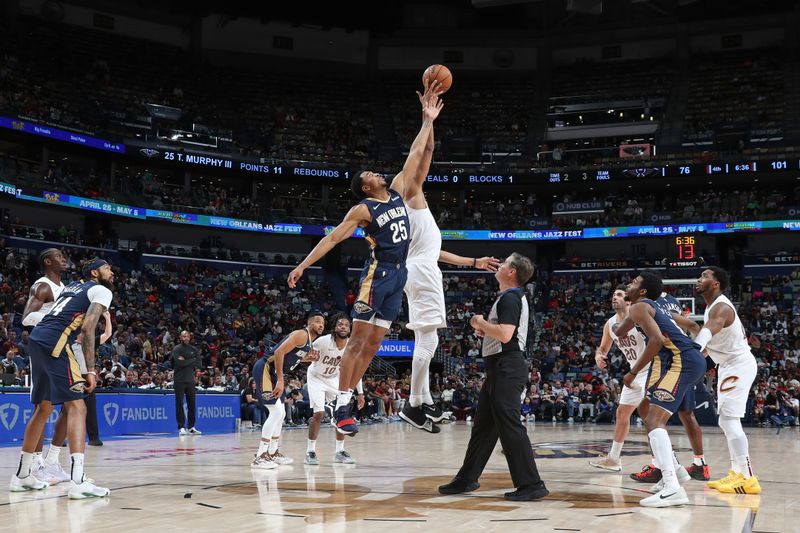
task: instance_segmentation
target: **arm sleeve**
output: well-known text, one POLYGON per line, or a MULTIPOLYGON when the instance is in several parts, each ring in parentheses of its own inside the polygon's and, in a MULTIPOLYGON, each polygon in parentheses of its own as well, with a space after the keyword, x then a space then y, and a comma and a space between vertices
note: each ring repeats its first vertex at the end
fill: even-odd
POLYGON ((87 295, 88 298, 91 303, 98 303, 104 306, 108 311, 113 297, 112 292, 106 287, 102 285, 95 285, 88 290, 87 295))
POLYGON ((356 387, 357 392, 362 395, 364 394, 363 385, 363 380, 359 380, 359 381, 356 387))
POLYGON ((518 325, 521 316, 522 306, 521 295, 517 294, 517 290, 513 292, 503 295, 497 305, 498 324, 518 325))

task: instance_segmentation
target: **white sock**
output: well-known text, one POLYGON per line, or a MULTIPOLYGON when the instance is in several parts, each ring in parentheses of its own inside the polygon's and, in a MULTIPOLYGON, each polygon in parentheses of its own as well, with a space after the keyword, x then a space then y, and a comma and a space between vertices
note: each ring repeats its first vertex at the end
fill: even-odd
POLYGON ((438 342, 438 337, 436 329, 430 328, 415 331, 415 340, 412 363, 412 370, 411 389, 409 399, 409 404, 413 407, 419 407, 422 403, 433 404, 433 400, 430 394, 429 385, 429 373, 430 363, 434 355, 438 342))
POLYGON ((658 468, 657 461, 656 463, 656 458, 653 454, 653 456, 651 456, 651 461, 650 463, 652 467, 658 468))
POLYGON ((21 479, 27 478, 30 474, 34 454, 22 451, 20 456, 20 460, 16 476, 21 479))
POLYGON ((59 456, 62 448, 51 444, 49 447, 45 461, 47 465, 55 464, 59 462, 59 456))
POLYGON ((619 462, 622 448, 624 443, 622 442, 613 441, 611 451, 609 456, 613 461, 619 462))
POLYGON ((274 439, 270 440, 268 450, 270 454, 273 454, 278 451, 279 445, 279 437, 274 437, 272 438, 274 439))
POLYGON ((702 466, 706 464, 705 460, 704 455, 695 455, 693 459, 693 464, 696 466, 702 466))
POLYGON ((721 415, 719 418, 719 426, 723 429, 728 443, 729 453, 731 458, 732 470, 741 474, 746 478, 753 476, 749 455, 749 445, 747 437, 743 430, 740 418, 721 415))
POLYGON ((310 452, 315 452, 316 440, 312 440, 310 438, 307 442, 307 453, 310 452))
POLYGON ((753 474, 749 455, 743 455, 737 457, 737 470, 742 474, 745 479, 748 479, 753 476, 753 474))
POLYGON ((257 453, 258 456, 261 456, 263 453, 268 452, 269 445, 269 441, 260 440, 259 445, 259 447, 257 453))
POLYGON ((661 470, 664 482, 664 489, 668 493, 676 491, 680 486, 677 480, 674 462, 674 456, 669 436, 666 430, 662 428, 656 428, 649 433, 649 438, 651 447, 655 455, 657 463, 661 470))
POLYGON ((71 466, 70 475, 73 482, 77 484, 81 484, 84 480, 84 453, 72 453, 70 456, 71 466))
POLYGON ((336 451, 337 453, 345 450, 345 441, 343 440, 336 440, 336 451))
POLYGON ((348 406, 352 399, 353 394, 353 390, 349 389, 348 391, 339 391, 337 395, 336 409, 344 406, 348 406))
POLYGON ((42 465, 44 464, 43 456, 42 452, 33 452, 32 457, 32 468, 37 468, 42 465))

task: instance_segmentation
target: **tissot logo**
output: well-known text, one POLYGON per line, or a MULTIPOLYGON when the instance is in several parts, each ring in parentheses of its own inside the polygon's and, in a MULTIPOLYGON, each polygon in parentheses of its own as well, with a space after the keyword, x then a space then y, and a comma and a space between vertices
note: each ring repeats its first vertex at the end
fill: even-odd
POLYGON ((19 417, 19 406, 11 403, 0 405, 0 421, 5 429, 9 431, 14 428, 19 417))
POLYGON ((114 403, 108 403, 103 407, 104 416, 109 426, 113 426, 116 422, 118 418, 119 414, 119 408, 118 404, 114 403))

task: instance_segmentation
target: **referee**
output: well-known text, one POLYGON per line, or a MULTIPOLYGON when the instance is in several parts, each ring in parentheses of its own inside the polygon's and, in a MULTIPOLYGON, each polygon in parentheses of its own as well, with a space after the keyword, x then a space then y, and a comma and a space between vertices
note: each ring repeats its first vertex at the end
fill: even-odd
POLYGON ((530 259, 518 253, 512 253, 494 274, 499 283, 500 293, 491 310, 488 321, 481 315, 472 316, 470 323, 479 337, 483 337, 482 354, 485 364, 486 378, 480 392, 477 411, 463 465, 454 479, 449 483, 439 487, 439 492, 446 495, 470 492, 480 487, 478 480, 494 449, 499 436, 516 490, 504 494, 504 499, 512 501, 527 501, 538 500, 550 494, 538 473, 527 432, 520 420, 521 396, 525 388, 528 374, 528 365, 524 356, 529 318, 528 302, 521 287, 533 276, 533 266, 530 259))

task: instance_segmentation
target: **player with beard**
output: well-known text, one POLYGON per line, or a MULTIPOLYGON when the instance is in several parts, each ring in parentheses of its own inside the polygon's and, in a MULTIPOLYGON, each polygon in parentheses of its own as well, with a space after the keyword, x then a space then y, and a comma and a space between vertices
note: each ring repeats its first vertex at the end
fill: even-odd
MULTIPOLYGON (((637 377, 633 387, 623 386, 616 414, 615 432, 612 447, 609 455, 590 461, 590 465, 602 469, 614 471, 621 471, 621 466, 620 458, 622 447, 630 429, 630 417, 637 408, 642 419, 647 417, 649 404, 641 405, 645 395, 648 365, 637 377)), ((625 295, 625 285, 617 285, 612 297, 612 308, 616 313, 604 325, 601 343, 596 354, 596 362, 599 368, 606 368, 608 363, 607 355, 614 342, 624 355, 629 365, 633 366, 644 351, 646 341, 641 332, 634 328, 625 337, 618 337, 614 331, 613 326, 623 321, 628 315, 630 304, 625 295)))
POLYGON ((655 494, 640 501, 640 505, 647 507, 663 507, 689 504, 688 495, 681 486, 677 473, 679 466, 673 452, 666 425, 673 413, 684 408, 683 403, 694 399, 688 394, 703 376, 706 369, 705 361, 697 344, 690 339, 661 308, 655 301, 661 293, 663 285, 660 275, 652 270, 643 270, 627 287, 626 295, 632 304, 629 313, 630 318, 640 327, 647 338, 646 349, 622 380, 628 388, 648 364, 652 362, 647 382, 647 391, 651 405, 645 421, 651 446, 663 479, 651 489, 655 494))
POLYGON ((702 296, 706 303, 703 327, 688 319, 679 320, 679 325, 686 327, 695 335, 695 340, 719 368, 717 388, 717 400, 719 416, 718 424, 726 436, 730 456, 731 468, 725 477, 708 483, 709 487, 724 493, 761 494, 761 488, 757 478, 753 473, 750 460, 748 439, 742 428, 741 419, 745 414, 749 393, 757 373, 757 364, 748 344, 747 335, 733 303, 722 293, 729 287, 729 275, 724 269, 712 266, 703 271, 696 285, 696 292, 702 296))
POLYGON ((96 486, 84 477, 84 464, 86 421, 85 395, 96 387, 96 373, 89 369, 84 379, 72 348, 79 334, 87 368, 95 369, 95 330, 100 318, 109 308, 113 297, 112 292, 114 275, 109 264, 104 260, 98 258, 86 262, 82 270, 83 280, 72 283, 64 289, 49 312, 34 329, 29 338, 29 350, 32 363, 32 403, 39 404, 43 417, 31 420, 26 429, 19 463, 10 483, 10 491, 41 490, 49 485, 31 476, 31 464, 36 445, 54 405, 62 404, 67 413, 67 436, 70 453, 70 474, 71 484, 68 494, 70 499, 79 499, 108 496, 109 489, 96 486))
MULTIPOLYGON (((331 321, 334 327, 333 333, 318 338, 313 344, 314 351, 306 359, 312 361, 308 369, 307 378, 308 394, 311 408, 314 414, 309 423, 307 452, 304 460, 305 464, 314 465, 320 465, 316 452, 316 442, 327 403, 334 400, 338 392, 339 366, 350 336, 351 326, 349 318, 341 313, 334 316, 331 321)), ((344 444, 345 435, 336 432, 336 449, 334 457, 334 463, 354 464, 356 462, 345 449, 344 444)), ((358 409, 362 409, 364 405, 363 383, 359 382, 356 389, 358 409)))

